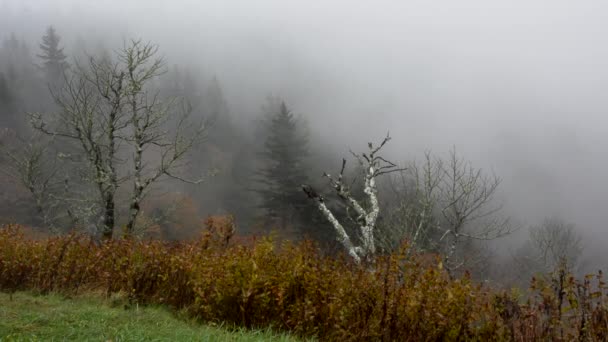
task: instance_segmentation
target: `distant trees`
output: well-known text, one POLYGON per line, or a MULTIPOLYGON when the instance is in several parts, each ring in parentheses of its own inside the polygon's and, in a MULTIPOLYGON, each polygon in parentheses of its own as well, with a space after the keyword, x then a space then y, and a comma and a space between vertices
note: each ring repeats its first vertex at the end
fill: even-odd
POLYGON ((46 104, 48 100, 48 90, 41 78, 40 73, 31 57, 30 52, 26 44, 18 38, 13 32, 9 37, 3 40, 0 50, 0 126, 10 128, 16 130, 21 136, 27 128, 27 123, 26 116, 22 114, 28 110, 40 108, 46 104))
POLYGON ((576 272, 580 263, 580 258, 583 252, 582 237, 574 224, 569 223, 558 217, 549 217, 544 219, 541 223, 529 228, 529 240, 521 246, 514 256, 518 277, 523 281, 528 281, 529 278, 537 274, 545 274, 553 271, 560 267, 570 272, 576 272))
POLYGON ((42 68, 44 71, 48 82, 52 84, 60 80, 63 76, 63 74, 69 66, 66 60, 67 56, 64 54, 63 49, 60 45, 61 38, 57 33, 53 26, 49 26, 46 31, 45 35, 42 37, 42 41, 40 45, 41 52, 38 56, 43 62, 42 68))
POLYGON ((15 95, 12 90, 8 79, 4 73, 0 71, 0 126, 7 127, 14 126, 14 119, 16 108, 16 100, 15 95))
POLYGON ((530 234, 531 240, 544 264, 553 269, 559 265, 563 265, 569 269, 575 269, 579 262, 579 259, 582 253, 582 236, 577 232, 574 224, 568 223, 561 219, 556 217, 551 217, 545 219, 541 224, 530 229, 530 234))
MULTIPOLYGON (((192 187, 186 183, 182 184, 182 191, 191 195, 203 215, 218 215, 233 214, 238 222, 251 222, 256 215, 257 204, 255 194, 251 190, 252 179, 251 174, 256 167, 255 162, 257 155, 253 137, 249 136, 251 126, 245 127, 237 125, 232 119, 233 115, 219 78, 214 75, 210 76, 196 69, 184 69, 177 66, 171 68, 161 82, 162 93, 170 96, 183 95, 192 106, 192 119, 203 118, 213 125, 213 129, 206 132, 205 143, 193 147, 186 163, 184 173, 194 178, 203 170, 213 170, 213 182, 209 182, 203 187, 192 187)), ((238 225, 244 230, 249 229, 251 224, 238 225)))
POLYGON ((233 130, 230 111, 220 83, 217 77, 213 76, 209 84, 204 95, 204 109, 208 117, 214 124, 217 129, 215 132, 210 132, 210 139, 213 139, 221 145, 226 145, 232 142, 231 136, 230 136, 233 130))
POLYGON ((513 230, 507 218, 500 215, 500 206, 494 201, 501 180, 495 175, 488 175, 459 156, 453 148, 446 160, 427 154, 422 164, 413 163, 407 172, 393 182, 393 190, 397 195, 397 204, 383 222, 382 235, 384 234, 383 245, 391 249, 398 241, 407 240, 418 250, 442 253, 444 266, 451 275, 464 266, 471 268, 477 263, 484 261, 483 248, 476 247, 476 242, 491 240, 507 235, 513 230))
POLYGON ((24 75, 24 73, 33 73, 35 66, 31 58, 29 49, 25 43, 17 38, 16 34, 11 33, 9 37, 3 40, 2 49, 2 58, 0 61, 0 66, 5 70, 7 78, 10 82, 14 82, 21 81, 26 78, 31 77, 31 75, 24 75))
POLYGON ((172 100, 163 102, 150 83, 162 73, 164 65, 163 60, 156 57, 157 46, 134 41, 119 52, 115 60, 90 58, 87 65, 78 65, 54 99, 60 109, 53 117, 47 118, 37 112, 31 115, 33 127, 42 133, 76 142, 84 167, 81 174, 94 187, 97 193, 92 216, 101 218, 99 224, 104 239, 112 238, 116 224, 117 204, 117 192, 120 186, 128 181, 132 182, 125 233, 132 235, 140 209, 140 205, 151 185, 164 176, 189 181, 176 175, 187 152, 197 143, 207 126, 203 123, 193 125, 189 120, 189 111, 187 105, 172 100))
POLYGON ((198 206, 194 199, 184 193, 170 192, 154 196, 150 196, 142 202, 142 213, 137 223, 136 235, 152 237, 150 233, 155 233, 156 237, 165 240, 173 241, 200 237, 202 224, 198 206))
MULTIPOLYGON (((44 225, 48 230, 58 232, 59 222, 66 223, 69 219, 65 210, 65 202, 55 200, 51 194, 56 193, 62 186, 57 173, 56 152, 49 139, 32 133, 25 112, 48 107, 50 97, 41 68, 37 68, 27 44, 18 38, 15 33, 11 33, 8 37, 4 37, 0 49, 0 125, 3 137, 0 148, 0 172, 9 176, 1 180, 0 188, 5 190, 14 188, 24 192, 22 202, 11 205, 11 211, 20 213, 11 222, 18 218, 20 222, 32 225, 44 225)), ((11 189, 9 197, 16 199, 22 197, 11 189)), ((7 202, 3 201, 2 206, 8 207, 7 202)))

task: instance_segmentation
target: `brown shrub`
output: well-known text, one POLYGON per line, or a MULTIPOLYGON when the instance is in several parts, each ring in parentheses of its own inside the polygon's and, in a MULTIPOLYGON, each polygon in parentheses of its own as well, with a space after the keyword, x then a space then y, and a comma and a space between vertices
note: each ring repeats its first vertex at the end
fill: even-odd
MULTIPOLYGON (((545 284, 536 283, 527 301, 522 303, 516 295, 493 292, 476 285, 467 277, 451 280, 437 263, 430 263, 425 256, 409 256, 405 247, 398 253, 377 258, 372 266, 360 267, 340 258, 321 256, 314 245, 308 242, 280 245, 265 237, 249 246, 226 244, 224 238, 212 239, 210 233, 197 241, 174 243, 155 241, 113 240, 97 246, 84 236, 72 235, 37 241, 26 239, 17 227, 10 226, 0 229, 0 290, 11 291, 22 289, 71 293, 93 290, 108 294, 127 293, 130 299, 139 303, 162 303, 178 308, 186 308, 191 315, 205 321, 230 323, 248 327, 271 327, 303 336, 315 336, 323 340, 364 341, 413 341, 514 340, 521 341, 582 339, 599 341, 605 340, 608 323, 605 290, 601 276, 596 279, 599 285, 592 287, 590 277, 580 284, 562 273, 545 284)), ((231 232, 229 218, 208 219, 209 226, 219 231, 231 232)))
POLYGON ((205 228, 204 235, 213 240, 217 244, 224 246, 228 246, 230 240, 234 235, 236 231, 236 227, 233 215, 213 215, 207 217, 203 222, 205 228))

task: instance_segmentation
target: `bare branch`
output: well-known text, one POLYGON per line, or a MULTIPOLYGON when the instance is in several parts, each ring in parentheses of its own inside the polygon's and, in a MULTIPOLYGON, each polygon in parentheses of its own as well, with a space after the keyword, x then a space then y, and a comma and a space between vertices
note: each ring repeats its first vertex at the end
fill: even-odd
POLYGON ((367 208, 362 205, 352 195, 349 188, 344 182, 344 173, 346 165, 346 159, 342 160, 341 169, 337 179, 326 173, 323 175, 329 179, 331 185, 341 199, 345 201, 350 208, 354 209, 358 216, 355 220, 350 219, 358 225, 361 241, 361 246, 355 246, 341 224, 327 207, 322 196, 321 196, 309 186, 303 184, 302 188, 309 198, 314 199, 321 212, 333 226, 337 234, 338 240, 357 263, 369 259, 376 251, 374 236, 374 231, 380 210, 377 192, 376 178, 380 175, 401 171, 394 163, 388 161, 382 157, 376 155, 390 139, 388 135, 378 147, 374 148, 372 143, 368 143, 369 153, 356 154, 350 150, 350 152, 359 162, 362 167, 364 176, 364 192, 367 197, 367 208))

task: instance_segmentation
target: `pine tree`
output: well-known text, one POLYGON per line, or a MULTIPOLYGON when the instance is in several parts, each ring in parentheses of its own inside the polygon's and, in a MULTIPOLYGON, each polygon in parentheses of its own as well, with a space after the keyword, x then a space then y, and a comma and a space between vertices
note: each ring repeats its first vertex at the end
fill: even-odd
POLYGON ((231 124, 230 119, 230 114, 228 109, 227 102, 225 99, 222 88, 218 79, 214 76, 211 81, 207 88, 205 99, 206 99, 206 109, 209 114, 210 118, 217 124, 218 123, 223 126, 231 124))
POLYGON ((20 43, 15 34, 16 33, 11 33, 11 34, 9 38, 4 40, 3 43, 3 50, 5 50, 9 55, 8 57, 14 57, 10 55, 17 55, 19 51, 20 51, 22 47, 20 43))
POLYGON ((261 208, 265 210, 267 217, 271 219, 283 229, 295 228, 302 233, 300 225, 309 208, 310 204, 302 194, 300 186, 306 182, 305 159, 308 155, 307 138, 300 128, 294 115, 283 101, 270 100, 266 109, 269 115, 266 128, 267 135, 264 143, 263 150, 260 154, 263 159, 263 165, 258 172, 259 184, 257 191, 262 197, 261 208))
POLYGON ((14 125, 15 108, 14 107, 15 103, 15 99, 10 87, 7 79, 4 74, 5 73, 0 72, 0 127, 13 127, 14 125))
POLYGON ((210 141, 213 142, 225 150, 234 148, 235 138, 235 128, 232 121, 231 114, 220 83, 216 77, 213 77, 208 85, 203 98, 203 102, 205 117, 210 120, 214 128, 212 132, 208 135, 210 141))
POLYGON ((43 52, 37 56, 43 60, 43 70, 45 71, 48 82, 54 83, 60 80, 62 75, 69 66, 66 60, 67 57, 59 46, 61 38, 56 32, 54 28, 51 26, 47 28, 46 33, 42 38, 42 42, 39 47, 43 52))
POLYGON ((9 127, 22 133, 24 128, 27 127, 27 121, 23 113, 31 110, 35 110, 46 98, 47 89, 40 91, 39 87, 40 81, 27 47, 24 43, 17 39, 16 35, 13 32, 8 38, 3 40, 0 50, 0 118, 2 127, 9 127))
MULTIPOLYGON (((0 67, 6 71, 7 80, 11 83, 11 87, 14 89, 19 86, 17 83, 22 83, 25 79, 34 78, 35 71, 32 67, 34 64, 31 58, 28 47, 23 42, 19 41, 14 33, 12 33, 8 39, 3 40, 2 49, 0 49, 0 67)), ((15 92, 22 92, 20 90, 15 92)))

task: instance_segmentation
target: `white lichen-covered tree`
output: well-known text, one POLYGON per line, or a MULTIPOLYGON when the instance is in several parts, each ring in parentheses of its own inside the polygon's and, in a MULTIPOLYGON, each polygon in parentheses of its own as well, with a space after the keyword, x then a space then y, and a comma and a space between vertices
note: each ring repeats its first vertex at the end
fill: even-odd
POLYGON ((343 225, 328 207, 323 196, 307 185, 302 186, 303 190, 307 196, 315 201, 320 211, 332 225, 335 230, 338 240, 355 262, 369 261, 376 252, 374 232, 380 212, 380 206, 378 198, 377 177, 402 170, 379 154, 381 150, 390 139, 389 134, 376 148, 372 143, 368 143, 369 152, 357 154, 351 152, 360 164, 363 174, 363 192, 366 197, 362 200, 355 198, 344 178, 346 159, 342 159, 342 167, 337 177, 325 174, 336 193, 345 203, 350 210, 354 210, 356 217, 353 221, 357 226, 359 235, 357 240, 350 236, 343 225), (359 244, 354 243, 358 240, 359 244))
POLYGON ((32 124, 35 129, 51 136, 74 142, 85 172, 83 177, 96 189, 95 199, 99 221, 98 225, 103 239, 111 239, 117 222, 117 192, 123 184, 132 181, 125 235, 131 236, 140 210, 140 205, 151 185, 163 176, 188 181, 177 175, 187 153, 193 145, 199 142, 207 126, 204 121, 199 124, 190 123, 188 107, 176 100, 163 101, 154 87, 154 81, 164 72, 164 61, 156 57, 157 46, 139 41, 133 41, 117 53, 113 60, 107 57, 99 59, 91 57, 85 65, 77 64, 73 73, 67 77, 60 91, 53 95, 59 108, 58 112, 50 116, 34 113, 30 115, 32 124))

